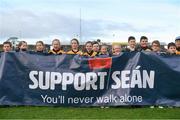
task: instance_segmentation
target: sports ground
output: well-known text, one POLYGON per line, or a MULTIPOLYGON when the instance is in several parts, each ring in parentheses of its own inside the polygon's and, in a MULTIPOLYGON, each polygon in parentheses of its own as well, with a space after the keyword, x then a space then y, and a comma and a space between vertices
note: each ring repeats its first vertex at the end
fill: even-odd
POLYGON ((70 107, 46 107, 18 106, 14 107, 1 106, 0 109, 0 119, 180 119, 180 108, 167 108, 167 107, 162 109, 158 108, 152 108, 154 109, 147 107, 142 108, 128 107, 112 107, 108 108, 92 107, 88 108, 70 107))

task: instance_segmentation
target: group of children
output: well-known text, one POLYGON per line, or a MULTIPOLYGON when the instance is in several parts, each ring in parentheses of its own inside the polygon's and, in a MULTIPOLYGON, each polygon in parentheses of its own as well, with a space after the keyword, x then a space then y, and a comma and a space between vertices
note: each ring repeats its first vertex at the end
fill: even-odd
POLYGON ((148 46, 148 38, 146 36, 142 36, 140 39, 140 42, 138 46, 136 45, 136 41, 135 37, 131 36, 128 39, 128 47, 124 49, 124 52, 142 51, 151 51, 157 53, 161 53, 172 54, 170 55, 175 54, 180 55, 180 36, 175 39, 175 43, 172 42, 167 45, 167 51, 166 49, 162 49, 159 41, 158 40, 154 40, 151 44, 151 46, 148 46))
MULTIPOLYGON (((71 40, 71 48, 69 51, 65 51, 61 49, 61 43, 59 39, 54 39, 52 42, 52 49, 48 51, 48 54, 55 54, 59 55, 64 54, 75 54, 87 56, 91 57, 100 56, 98 55, 113 56, 120 55, 122 51, 123 52, 127 52, 142 51, 151 51, 156 53, 160 53, 175 54, 180 55, 180 36, 175 39, 175 43, 172 42, 168 44, 168 48, 166 51, 161 49, 161 46, 159 41, 157 40, 153 41, 150 47, 148 44, 148 39, 145 35, 140 38, 140 42, 138 46, 136 43, 136 41, 135 37, 131 36, 128 39, 128 45, 126 48, 122 48, 120 44, 114 44, 112 45, 112 49, 110 50, 108 45, 99 43, 100 42, 94 41, 89 41, 85 43, 84 48, 82 51, 79 48, 79 41, 76 39, 75 38, 71 40)), ((37 41, 36 44, 35 52, 40 53, 45 53, 45 46, 43 42, 44 41, 37 41)), ((20 52, 28 51, 28 46, 26 41, 20 41, 20 42, 18 45, 18 49, 15 51, 20 52)), ((3 50, 4 52, 8 52, 12 50, 12 46, 11 43, 6 41, 6 42, 3 43, 3 50)))

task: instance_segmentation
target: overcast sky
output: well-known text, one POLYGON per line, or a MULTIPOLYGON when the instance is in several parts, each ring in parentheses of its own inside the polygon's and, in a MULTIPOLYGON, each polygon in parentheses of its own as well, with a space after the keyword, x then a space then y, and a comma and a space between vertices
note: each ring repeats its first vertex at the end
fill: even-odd
POLYGON ((59 38, 63 43, 68 42, 75 37, 79 38, 80 34, 80 9, 81 13, 82 37, 81 42, 91 40, 100 39, 104 42, 126 42, 129 36, 131 35, 136 37, 137 41, 139 41, 140 36, 144 35, 148 37, 150 41, 157 40, 168 43, 169 42, 174 41, 175 37, 180 35, 180 0, 0 0, 0 43, 6 40, 10 37, 15 36, 23 40, 26 40, 28 43, 33 44, 38 40, 42 40, 46 43, 51 43, 52 39, 59 38))

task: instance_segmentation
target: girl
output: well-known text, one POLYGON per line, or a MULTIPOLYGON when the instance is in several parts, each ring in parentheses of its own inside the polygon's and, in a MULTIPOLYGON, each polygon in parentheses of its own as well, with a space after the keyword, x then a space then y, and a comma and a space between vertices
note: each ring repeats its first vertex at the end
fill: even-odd
POLYGON ((121 54, 121 45, 116 44, 112 46, 113 51, 112 55, 116 56, 121 54))
POLYGON ((97 53, 93 51, 92 46, 93 48, 93 46, 91 41, 88 41, 87 43, 86 41, 85 48, 83 55, 91 57, 93 57, 97 55, 97 53))
POLYGON ((82 53, 79 49, 79 41, 78 40, 74 38, 74 39, 71 40, 71 50, 66 53, 69 54, 75 54, 82 55, 82 53))
POLYGON ((52 41, 52 45, 53 49, 51 51, 50 49, 48 53, 51 54, 61 55, 65 52, 62 50, 61 51, 61 47, 60 40, 59 39, 55 39, 52 41))
POLYGON ((108 49, 107 45, 102 45, 100 49, 100 54, 98 55, 109 55, 108 50, 108 49))
POLYGON ((26 41, 20 41, 18 45, 18 52, 26 52, 28 50, 28 46, 26 41))
POLYGON ((39 53, 44 53, 44 49, 45 47, 43 41, 37 41, 36 44, 36 52, 39 53))

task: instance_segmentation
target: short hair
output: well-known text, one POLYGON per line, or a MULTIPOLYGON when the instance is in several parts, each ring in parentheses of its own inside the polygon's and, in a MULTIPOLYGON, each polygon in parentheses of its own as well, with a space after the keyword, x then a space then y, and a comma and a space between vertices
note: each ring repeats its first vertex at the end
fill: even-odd
POLYGON ((172 42, 168 44, 168 49, 172 46, 176 47, 175 43, 172 42))
POLYGON ((133 36, 131 36, 128 38, 128 42, 131 40, 135 40, 135 37, 133 36))
POLYGON ((44 47, 44 45, 43 41, 37 41, 36 44, 36 46, 38 42, 39 43, 43 45, 44 47))
POLYGON ((92 45, 97 44, 99 45, 99 42, 95 41, 94 42, 93 40, 92 45))
POLYGON ((27 44, 27 42, 25 41, 20 41, 18 45, 18 47, 22 46, 23 43, 27 44))
POLYGON ((140 41, 140 43, 143 39, 147 39, 147 40, 149 39, 145 36, 141 36, 140 41))
POLYGON ((12 46, 11 42, 7 41, 6 40, 3 44, 4 47, 5 44, 9 44, 11 48, 12 46))
POLYGON ((73 42, 71 41, 76 41, 79 46, 79 42, 78 39, 74 38, 70 41, 73 42))
POLYGON ((157 40, 155 40, 151 43, 153 44, 151 45, 156 44, 160 47, 160 42, 157 40))
POLYGON ((102 41, 99 39, 97 39, 97 42, 100 43, 102 41))

